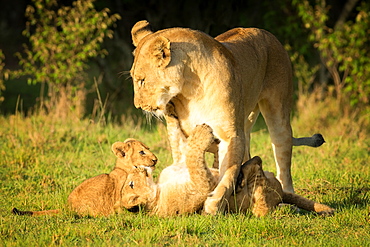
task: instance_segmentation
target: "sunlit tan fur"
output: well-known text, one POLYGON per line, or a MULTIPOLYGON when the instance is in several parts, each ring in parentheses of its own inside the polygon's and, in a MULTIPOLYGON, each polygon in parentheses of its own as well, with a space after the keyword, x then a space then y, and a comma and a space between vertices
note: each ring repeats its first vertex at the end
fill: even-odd
MULTIPOLYGON (((71 210, 82 216, 107 216, 119 212, 122 208, 122 195, 121 191, 127 177, 131 170, 137 167, 149 167, 148 169, 154 168, 158 158, 153 154, 145 144, 133 139, 128 139, 123 142, 117 142, 112 145, 112 150, 117 158, 116 164, 113 170, 108 174, 102 174, 84 181, 72 191, 68 198, 68 204, 71 210)), ((60 213, 61 210, 35 211, 20 211, 16 209, 13 209, 13 213, 27 215, 40 215, 60 213)))
MULTIPOLYGON (((164 169, 160 175, 158 184, 154 183, 150 172, 143 168, 134 169, 129 175, 122 191, 125 196, 125 207, 129 209, 140 206, 152 214, 163 216, 170 216, 193 213, 201 210, 206 199, 215 186, 219 174, 217 170, 208 168, 204 157, 204 153, 210 145, 214 144, 215 140, 213 137, 211 128, 206 125, 201 125, 196 127, 190 136, 188 142, 186 149, 186 158, 185 163, 174 164, 164 169)), ((262 171, 262 162, 259 157, 255 157, 242 165, 240 173, 237 180, 238 182, 233 190, 233 194, 225 201, 227 211, 232 212, 243 212, 250 211, 257 216, 263 216, 274 209, 281 202, 292 204, 303 209, 323 214, 331 214, 335 211, 326 205, 320 204, 289 192, 283 192, 281 185, 275 177, 273 173, 262 171)), ((175 125, 175 120, 170 122, 175 125)))
POLYGON ((212 130, 208 125, 201 125, 196 127, 194 131, 189 138, 186 148, 186 154, 184 162, 180 162, 175 165, 169 166, 162 171, 159 178, 158 184, 154 184, 150 175, 145 170, 139 169, 129 174, 125 185, 122 191, 125 196, 125 200, 128 208, 131 208, 140 205, 144 207, 153 214, 161 216, 170 216, 196 212, 203 208, 203 205, 208 195, 215 187, 217 182, 217 178, 207 166, 204 156, 207 149, 214 141, 212 130))
MULTIPOLYGON (((181 127, 181 131, 188 137, 195 126, 205 123, 212 127, 216 138, 220 140, 218 155, 220 162, 220 181, 210 197, 206 200, 205 211, 210 214, 225 210, 227 205, 223 203, 232 193, 242 163, 250 159, 250 131, 261 111, 269 130, 277 167, 277 177, 282 184, 285 191, 293 192, 291 175, 292 133, 290 122, 293 89, 291 64, 287 53, 277 39, 267 31, 254 28, 235 28, 213 38, 202 32, 185 28, 173 28, 152 32, 148 21, 139 21, 132 29, 133 43, 136 47, 131 72, 134 88, 134 103, 136 107, 158 115, 166 115, 166 105, 171 102, 175 107, 181 127)), ((175 163, 185 160, 180 148, 184 145, 170 141, 175 163)), ((168 134, 177 132, 168 126, 168 134)), ((172 138, 179 141, 179 138, 172 138)))

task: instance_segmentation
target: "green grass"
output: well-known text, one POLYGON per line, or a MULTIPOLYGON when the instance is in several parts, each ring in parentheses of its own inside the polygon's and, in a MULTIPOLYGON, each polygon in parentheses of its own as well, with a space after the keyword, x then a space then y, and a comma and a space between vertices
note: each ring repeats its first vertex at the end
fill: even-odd
MULTIPOLYGON (((146 143, 159 158, 155 176, 166 166, 172 163, 164 125, 160 123, 148 126, 138 121, 123 117, 121 125, 109 123, 103 126, 89 121, 53 120, 44 116, 33 116, 25 118, 18 116, 0 117, 0 246, 48 246, 52 245, 73 246, 113 246, 117 245, 134 246, 171 246, 311 246, 370 246, 370 219, 369 214, 370 192, 369 142, 368 131, 336 135, 335 129, 341 129, 340 125, 321 129, 328 143, 319 148, 294 147, 293 158, 293 180, 298 193, 336 208, 336 214, 331 217, 323 217, 304 211, 296 212, 288 207, 282 207, 263 218, 256 218, 249 214, 234 214, 211 216, 196 215, 167 218, 159 218, 140 213, 135 214, 127 212, 109 217, 93 218, 75 216, 65 208, 66 199, 71 190, 85 179, 111 170, 116 159, 110 150, 111 143, 131 137, 136 138, 146 143), (25 210, 39 210, 61 208, 65 209, 61 215, 53 216, 31 217, 14 216, 10 212, 13 207, 25 210)), ((272 151, 267 131, 261 126, 252 134, 252 154, 261 156, 266 170, 275 171, 272 151)), ((298 120, 293 120, 294 132, 301 136, 313 134, 311 128, 305 128, 303 123, 298 120)))

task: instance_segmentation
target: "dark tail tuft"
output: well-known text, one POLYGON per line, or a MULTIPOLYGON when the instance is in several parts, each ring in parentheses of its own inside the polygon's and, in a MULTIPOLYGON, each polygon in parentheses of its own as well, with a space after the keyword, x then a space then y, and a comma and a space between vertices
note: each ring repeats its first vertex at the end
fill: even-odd
POLYGON ((318 134, 314 134, 312 137, 315 141, 315 145, 312 147, 318 147, 325 143, 325 139, 324 138, 321 134, 317 133, 318 134))
POLYGON ((12 211, 13 214, 16 215, 32 215, 33 213, 34 212, 28 211, 21 211, 16 208, 13 208, 12 211))

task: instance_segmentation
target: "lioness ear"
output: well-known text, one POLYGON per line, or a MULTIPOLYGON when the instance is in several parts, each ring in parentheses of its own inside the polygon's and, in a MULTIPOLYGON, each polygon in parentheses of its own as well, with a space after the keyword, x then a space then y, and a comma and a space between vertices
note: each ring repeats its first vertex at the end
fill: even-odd
POLYGON ((159 67, 165 68, 170 62, 171 58, 170 45, 170 41, 166 38, 162 36, 157 36, 151 44, 149 48, 149 50, 152 54, 153 55, 154 63, 159 67))
POLYGON ((116 156, 118 158, 125 157, 126 153, 127 147, 128 144, 123 142, 115 142, 112 146, 112 151, 116 156))
POLYGON ((131 31, 132 39, 134 46, 137 47, 137 46, 142 39, 149 34, 153 33, 151 29, 151 27, 148 21, 144 20, 136 23, 133 27, 131 31))

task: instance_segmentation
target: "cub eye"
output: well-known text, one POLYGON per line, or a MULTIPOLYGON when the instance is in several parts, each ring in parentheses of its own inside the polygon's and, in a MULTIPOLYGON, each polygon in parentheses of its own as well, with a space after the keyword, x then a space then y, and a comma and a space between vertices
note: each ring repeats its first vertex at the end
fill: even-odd
POLYGON ((145 79, 139 79, 141 80, 137 80, 139 81, 137 82, 139 87, 145 86, 144 85, 144 83, 145 79))
POLYGON ((135 182, 131 181, 130 180, 129 185, 131 188, 132 190, 134 187, 134 183, 135 182))
POLYGON ((141 156, 142 155, 145 155, 145 152, 143 150, 139 152, 141 156))

